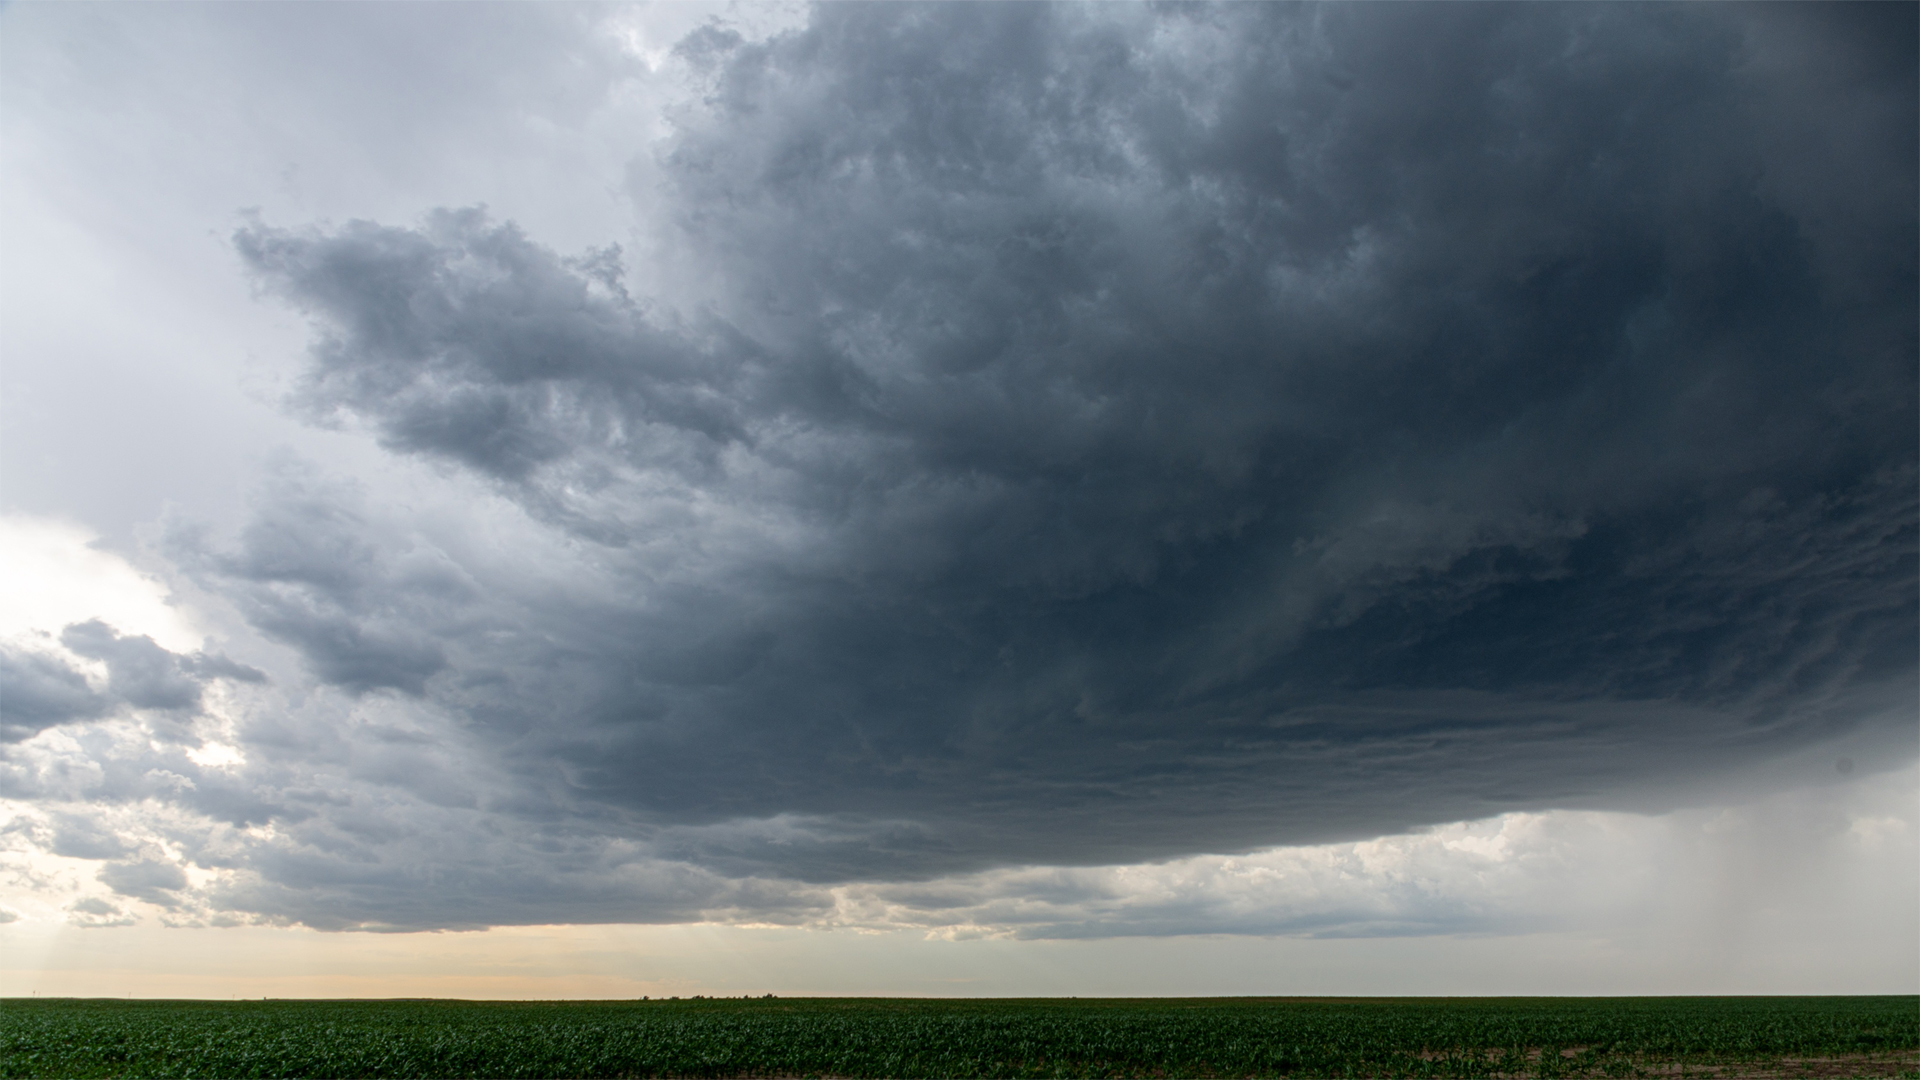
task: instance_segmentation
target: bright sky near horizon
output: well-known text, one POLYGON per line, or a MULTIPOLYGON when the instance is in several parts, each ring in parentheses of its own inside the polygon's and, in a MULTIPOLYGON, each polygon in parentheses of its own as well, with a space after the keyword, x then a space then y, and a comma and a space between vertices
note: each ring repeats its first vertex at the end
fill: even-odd
POLYGON ((590 997, 748 993, 909 995, 1911 993, 1920 988, 1920 431, 1914 5, 257 5, 11 3, 0 17, 0 995, 590 997))

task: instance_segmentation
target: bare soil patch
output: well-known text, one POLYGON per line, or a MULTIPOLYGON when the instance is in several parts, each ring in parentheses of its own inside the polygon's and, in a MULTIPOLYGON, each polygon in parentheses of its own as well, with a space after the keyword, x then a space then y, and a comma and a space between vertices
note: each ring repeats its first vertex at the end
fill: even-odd
POLYGON ((1679 1064, 1643 1067, 1640 1075, 1660 1077, 1680 1076, 1738 1080, 1794 1080, 1798 1078, 1887 1078, 1920 1076, 1920 1052, 1890 1055, 1848 1055, 1782 1058, 1771 1061, 1717 1065, 1679 1064))

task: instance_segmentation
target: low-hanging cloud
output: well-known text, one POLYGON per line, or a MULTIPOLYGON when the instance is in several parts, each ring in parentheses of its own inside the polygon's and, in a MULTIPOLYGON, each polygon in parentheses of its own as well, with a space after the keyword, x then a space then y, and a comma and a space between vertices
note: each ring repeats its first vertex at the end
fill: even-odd
MULTIPOLYGON (((478 483, 527 522, 522 564, 451 542, 358 491, 288 467, 235 538, 176 531, 168 549, 184 571, 342 694, 253 722, 244 770, 163 765, 237 830, 275 823, 273 845, 231 848, 223 905, 333 927, 711 917, 815 921, 845 882, 928 881, 1016 866, 1094 866, 1352 839, 1548 806, 1659 810, 1837 753, 1890 763, 1911 758, 1917 647, 1913 11, 1471 6, 821 6, 804 28, 752 43, 716 25, 685 39, 678 57, 698 86, 637 199, 663 224, 678 295, 633 296, 616 247, 566 257, 478 209, 438 209, 414 225, 246 226, 235 247, 266 290, 310 315, 317 336, 291 405, 478 483), (1865 118, 1840 132, 1806 122, 1815 110, 1865 118), (302 787, 295 760, 333 779, 302 787)), ((157 659, 104 628, 69 630, 69 649, 115 664, 113 693, 148 708, 191 708, 199 677, 239 672, 157 659)), ((21 732, 102 714, 85 684, 23 667, 38 705, 21 732)), ((160 863, 121 861, 108 884, 130 896, 173 896, 160 863)), ((1386 922, 1464 926, 1391 905, 1386 922)))

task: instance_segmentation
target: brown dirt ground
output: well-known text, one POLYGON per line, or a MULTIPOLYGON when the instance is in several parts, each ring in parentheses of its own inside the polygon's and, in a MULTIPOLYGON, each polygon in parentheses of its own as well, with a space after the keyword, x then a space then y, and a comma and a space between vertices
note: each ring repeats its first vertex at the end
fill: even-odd
MULTIPOLYGON (((1635 1062, 1633 1075, 1641 1077, 1672 1078, 1684 1077, 1702 1080, 1838 1080, 1842 1078, 1920 1078, 1920 1051, 1903 1051, 1873 1055, 1844 1055, 1780 1058, 1768 1060, 1719 1064, 1635 1062)), ((1586 1047, 1561 1050, 1561 1057, 1569 1059, 1577 1057, 1586 1047)), ((1542 1052, 1536 1049, 1528 1054, 1529 1062, 1538 1062, 1542 1052)), ((1438 1054, 1420 1056, 1438 1058, 1438 1054)), ((1599 1073, 1574 1075, 1605 1075, 1599 1073)))
POLYGON ((1735 1080, 1791 1080, 1795 1078, 1883 1078, 1920 1076, 1920 1053, 1910 1052, 1902 1054, 1878 1055, 1847 1055, 1799 1058, 1788 1057, 1769 1062, 1741 1063, 1722 1065, 1673 1065, 1646 1067, 1641 1070, 1643 1075, 1662 1077, 1682 1076, 1735 1080))

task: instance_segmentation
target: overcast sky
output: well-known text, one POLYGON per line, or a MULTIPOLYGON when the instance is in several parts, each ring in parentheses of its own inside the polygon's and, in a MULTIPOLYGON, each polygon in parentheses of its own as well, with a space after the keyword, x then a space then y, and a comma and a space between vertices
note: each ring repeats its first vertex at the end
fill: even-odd
POLYGON ((352 5, 11 5, 0 12, 5 367, 0 406, 0 860, 0 992, 555 995, 658 991, 898 993, 1911 992, 1920 987, 1920 440, 1915 5, 352 5))

